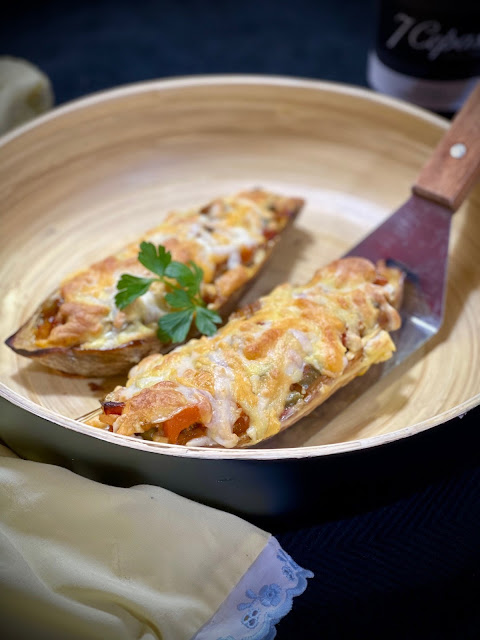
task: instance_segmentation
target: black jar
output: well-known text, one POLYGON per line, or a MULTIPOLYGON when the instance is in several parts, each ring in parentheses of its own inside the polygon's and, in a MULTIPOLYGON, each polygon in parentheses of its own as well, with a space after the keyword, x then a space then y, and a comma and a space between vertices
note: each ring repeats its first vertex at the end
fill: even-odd
POLYGON ((367 73, 368 83, 373 89, 414 103, 420 106, 442 113, 450 114, 458 110, 480 77, 480 0, 381 0, 378 4, 376 40, 374 49, 369 54, 367 73))

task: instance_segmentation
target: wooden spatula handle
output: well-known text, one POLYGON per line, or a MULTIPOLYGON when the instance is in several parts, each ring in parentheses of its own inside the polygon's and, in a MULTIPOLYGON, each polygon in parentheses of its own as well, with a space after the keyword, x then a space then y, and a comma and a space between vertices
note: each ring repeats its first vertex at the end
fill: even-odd
POLYGON ((480 177, 480 83, 478 83, 461 110, 456 114, 449 129, 441 140, 413 186, 413 192, 425 198, 438 202, 454 211, 460 206, 470 190, 480 177))

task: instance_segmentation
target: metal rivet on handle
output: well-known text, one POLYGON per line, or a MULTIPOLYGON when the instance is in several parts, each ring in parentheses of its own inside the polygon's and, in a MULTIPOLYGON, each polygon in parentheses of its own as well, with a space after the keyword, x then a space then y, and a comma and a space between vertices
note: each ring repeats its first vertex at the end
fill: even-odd
POLYGON ((467 148, 465 144, 461 143, 457 143, 453 145, 452 146, 449 152, 451 157, 455 158, 456 159, 462 158, 466 153, 467 152, 467 148))

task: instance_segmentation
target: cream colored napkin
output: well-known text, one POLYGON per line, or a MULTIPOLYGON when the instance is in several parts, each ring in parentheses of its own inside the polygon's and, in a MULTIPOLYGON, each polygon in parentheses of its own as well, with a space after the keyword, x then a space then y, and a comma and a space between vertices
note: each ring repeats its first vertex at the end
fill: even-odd
POLYGON ((53 106, 54 98, 52 87, 49 78, 35 65, 25 59, 8 56, 0 56, 0 135, 19 125, 27 122, 33 118, 46 112, 53 106))
POLYGON ((160 488, 146 485, 126 489, 106 486, 79 476, 60 467, 20 459, 0 444, 0 630, 0 636, 6 640, 33 638, 37 640, 111 640, 154 639, 175 640, 190 639, 211 617, 267 544, 270 535, 237 517, 199 504, 160 488))

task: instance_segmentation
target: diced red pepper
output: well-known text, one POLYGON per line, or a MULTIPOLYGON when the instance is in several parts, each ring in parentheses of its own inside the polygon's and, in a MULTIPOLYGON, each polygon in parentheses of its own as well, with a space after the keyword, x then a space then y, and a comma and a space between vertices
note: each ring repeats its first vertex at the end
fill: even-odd
POLYGON ((105 414, 109 415, 113 414, 117 415, 121 415, 125 404, 124 402, 106 401, 108 402, 103 403, 102 407, 105 414))

